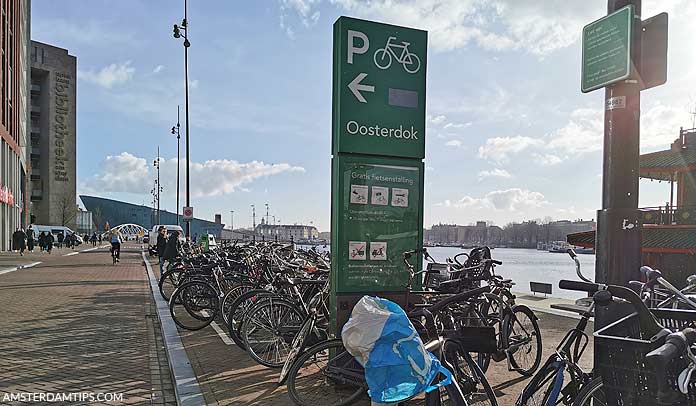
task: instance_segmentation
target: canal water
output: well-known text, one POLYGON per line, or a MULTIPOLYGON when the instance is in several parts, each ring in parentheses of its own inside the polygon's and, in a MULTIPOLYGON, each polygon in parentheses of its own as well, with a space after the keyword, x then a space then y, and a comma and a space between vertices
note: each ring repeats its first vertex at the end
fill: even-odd
MULTIPOLYGON (((523 249, 497 248, 492 250, 492 257, 503 262, 503 265, 496 267, 495 272, 502 277, 512 279, 517 285, 512 289, 517 292, 531 293, 530 282, 538 282, 551 283, 553 291, 551 296, 572 299, 583 297, 583 293, 558 289, 558 282, 563 279, 579 280, 575 272, 575 263, 566 253, 551 253, 534 249, 523 249)), ((447 247, 429 247, 428 251, 436 261, 441 262, 461 252, 469 252, 469 250, 447 247)), ((595 255, 585 254, 580 254, 581 269, 584 275, 590 279, 594 280, 595 255)), ((328 249, 318 245, 319 250, 328 249)))
MULTIPOLYGON (((553 292, 551 296, 574 299, 587 295, 579 292, 560 290, 557 283, 562 279, 579 280, 575 271, 575 262, 565 253, 551 253, 534 249, 523 249, 497 248, 492 250, 492 257, 504 263, 495 268, 495 272, 502 277, 512 279, 517 285, 512 289, 517 292, 531 293, 529 282, 536 282, 552 283, 553 292)), ((448 257, 452 257, 461 252, 470 251, 456 248, 444 247, 429 247, 428 251, 438 262, 442 262, 448 257)), ((594 280, 595 255, 585 254, 578 254, 581 264, 581 269, 584 275, 590 279, 594 280)))

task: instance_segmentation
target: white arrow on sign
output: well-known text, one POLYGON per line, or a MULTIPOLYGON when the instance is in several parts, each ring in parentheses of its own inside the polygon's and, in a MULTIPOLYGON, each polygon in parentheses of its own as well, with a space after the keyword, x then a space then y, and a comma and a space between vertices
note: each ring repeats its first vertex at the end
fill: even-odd
POLYGON ((348 87, 360 103, 367 103, 367 101, 360 92, 362 91, 367 92, 375 92, 375 87, 371 85, 361 84, 361 81, 368 75, 365 73, 359 73, 356 77, 348 86, 348 87))

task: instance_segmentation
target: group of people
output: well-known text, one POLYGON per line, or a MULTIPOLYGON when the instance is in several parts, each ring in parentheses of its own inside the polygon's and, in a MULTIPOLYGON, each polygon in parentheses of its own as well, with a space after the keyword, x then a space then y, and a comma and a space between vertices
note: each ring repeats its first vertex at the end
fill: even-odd
MULTIPOLYGON (((12 237, 13 250, 18 251, 22 257, 25 251, 33 252, 35 245, 38 244, 41 252, 46 252, 50 254, 54 247, 60 248, 64 247, 73 249, 80 243, 76 234, 70 233, 65 234, 61 231, 55 236, 50 232, 43 231, 38 235, 31 225, 25 230, 21 228, 17 228, 12 237)), ((102 236, 94 232, 91 236, 87 234, 83 237, 85 242, 90 241, 94 247, 102 242, 102 236)))
MULTIPOLYGON (((22 257, 25 251, 33 252, 36 241, 42 252, 47 252, 50 254, 56 241, 56 236, 55 238, 51 232, 41 232, 37 237, 35 232, 31 226, 26 230, 18 227, 12 236, 13 250, 18 251, 22 257)), ((74 236, 70 235, 66 238, 60 233, 57 239, 61 245, 64 241, 67 245, 74 246, 75 241, 74 236)))
POLYGON ((159 258, 160 276, 164 271, 164 261, 170 261, 179 256, 180 249, 179 242, 179 230, 173 230, 167 235, 167 228, 161 225, 158 230, 156 245, 156 251, 159 258))

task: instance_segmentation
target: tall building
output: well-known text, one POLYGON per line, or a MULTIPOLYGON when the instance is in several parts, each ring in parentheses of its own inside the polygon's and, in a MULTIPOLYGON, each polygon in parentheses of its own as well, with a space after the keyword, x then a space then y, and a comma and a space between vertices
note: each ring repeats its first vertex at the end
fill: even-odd
POLYGON ((0 250, 7 250, 11 248, 11 236, 16 228, 25 226, 27 221, 26 174, 26 139, 28 72, 27 54, 29 25, 29 1, 15 0, 0 0, 0 49, 1 53, 0 66, 0 236, 0 250))
POLYGON ((29 52, 31 67, 31 114, 30 187, 32 221, 38 224, 55 225, 64 225, 74 228, 77 220, 76 189, 76 57, 69 54, 67 50, 32 40, 29 52))

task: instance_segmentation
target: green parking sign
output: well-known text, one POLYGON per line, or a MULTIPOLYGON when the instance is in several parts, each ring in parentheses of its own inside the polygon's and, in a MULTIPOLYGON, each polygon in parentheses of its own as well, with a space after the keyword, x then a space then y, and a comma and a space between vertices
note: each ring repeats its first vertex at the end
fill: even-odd
POLYGON ((333 153, 357 153, 373 155, 419 158, 425 157, 425 93, 427 50, 427 32, 420 30, 345 17, 341 17, 334 23, 333 100, 333 153))

